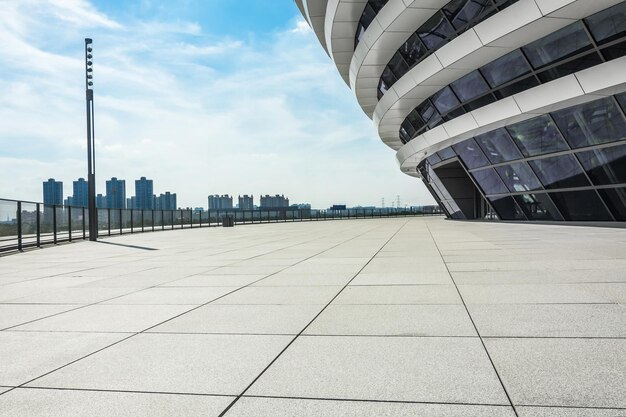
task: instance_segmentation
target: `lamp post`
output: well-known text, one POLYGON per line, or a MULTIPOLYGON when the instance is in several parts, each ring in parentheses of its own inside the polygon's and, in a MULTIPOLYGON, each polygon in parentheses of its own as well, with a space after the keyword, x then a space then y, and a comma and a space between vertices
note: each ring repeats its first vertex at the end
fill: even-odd
POLYGON ((92 39, 86 37, 85 42, 85 76, 87 123, 87 142, 88 164, 88 207, 89 229, 89 241, 96 241, 98 233, 98 220, 96 203, 95 176, 95 142, 94 117, 93 75, 92 48, 92 39))

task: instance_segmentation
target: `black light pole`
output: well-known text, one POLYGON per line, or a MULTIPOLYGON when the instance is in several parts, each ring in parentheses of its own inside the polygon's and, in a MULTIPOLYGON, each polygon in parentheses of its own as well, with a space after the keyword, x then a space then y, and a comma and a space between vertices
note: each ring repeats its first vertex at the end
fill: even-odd
POLYGON ((95 176, 95 142, 94 117, 93 75, 92 48, 92 39, 86 37, 85 42, 85 75, 87 122, 87 141, 88 163, 88 206, 89 228, 89 241, 96 241, 98 234, 98 220, 96 203, 95 176))

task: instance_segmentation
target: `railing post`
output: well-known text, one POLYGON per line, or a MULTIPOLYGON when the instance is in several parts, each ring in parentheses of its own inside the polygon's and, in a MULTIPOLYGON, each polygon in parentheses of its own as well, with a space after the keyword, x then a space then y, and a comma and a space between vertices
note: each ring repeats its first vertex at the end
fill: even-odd
POLYGON ((131 234, 133 233, 134 229, 134 222, 133 209, 130 209, 130 224, 131 234))
POLYGON ((22 210, 21 203, 19 200, 17 203, 16 221, 17 219, 17 248, 20 252, 23 250, 22 245, 22 210))
POLYGON ((41 247, 41 228, 40 224, 41 222, 40 205, 38 202, 36 205, 36 245, 37 247, 41 247))
POLYGON ((118 209, 119 211, 120 234, 120 235, 123 234, 123 228, 122 209, 118 209))
POLYGON ((108 236, 112 235, 111 234, 111 209, 109 208, 107 208, 107 222, 108 236))
POLYGON ((144 232, 144 214, 145 210, 143 208, 141 211, 141 231, 144 232))
POLYGON ((189 210, 190 218, 190 228, 193 228, 193 211, 191 210, 189 210))
POLYGON ((173 231, 174 227, 174 211, 176 210, 172 210, 170 211, 171 223, 171 228, 173 231))
MULTIPOLYGON (((83 205, 82 210, 82 228, 83 240, 87 239, 86 238, 86 225, 85 212, 85 208, 83 205)), ((94 216, 97 218, 98 218, 98 216, 94 216)))
POLYGON ((151 210, 152 226, 152 231, 154 231, 154 225, 155 227, 154 222, 155 224, 154 219, 154 210, 151 210))
POLYGON ((69 206, 67 207, 68 211, 68 241, 71 242, 72 242, 72 223, 71 210, 71 206, 69 206))

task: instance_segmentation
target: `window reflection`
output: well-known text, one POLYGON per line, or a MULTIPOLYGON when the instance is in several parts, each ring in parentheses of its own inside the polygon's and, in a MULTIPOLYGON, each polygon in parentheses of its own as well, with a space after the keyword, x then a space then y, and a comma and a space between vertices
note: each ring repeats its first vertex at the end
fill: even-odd
POLYGON ((496 172, 493 168, 484 169, 471 172, 471 174, 474 178, 477 183, 483 191, 485 195, 500 194, 506 194, 508 191, 506 187, 501 180, 496 172))
POLYGON ((626 3, 622 2, 620 4, 595 14, 585 19, 593 36, 598 43, 604 43, 622 36, 626 33, 626 3))
POLYGON ((559 192, 549 194, 563 216, 565 220, 572 221, 608 221, 613 220, 595 191, 591 190, 581 191, 559 192))
POLYGON ((623 118, 621 112, 614 103, 611 97, 583 104, 552 113, 554 119, 565 138, 572 148, 577 148, 620 140, 626 136, 626 123, 623 118))
POLYGON ((592 182, 596 185, 605 185, 626 183, 626 145, 622 145, 613 147, 600 149, 576 153, 580 161, 592 182))
POLYGON ((582 51, 591 48, 591 42, 581 21, 578 21, 559 30, 522 48, 529 60, 532 66, 536 69, 554 62, 558 60, 582 51))
POLYGON ((500 163, 522 158, 521 154, 510 138, 510 137, 505 128, 501 128, 475 137, 476 141, 480 145, 488 159, 493 163, 500 163))
POLYGON ((545 188, 549 189, 566 188, 581 187, 590 185, 577 160, 572 155, 568 155, 556 156, 529 161, 530 165, 539 178, 545 188))
POLYGON ((452 88, 461 101, 465 102, 470 100, 483 94, 489 90, 487 84, 479 72, 476 70, 459 79, 451 84, 452 88))
POLYGON ((531 69, 529 65, 519 49, 511 52, 482 67, 480 70, 487 81, 492 88, 499 86, 531 71, 531 69))
POLYGON ((498 215, 500 219, 505 220, 525 220, 526 218, 523 213, 517 205, 512 197, 508 196, 503 197, 488 198, 494 209, 498 215))
POLYGON ((569 149, 552 121, 548 116, 544 115, 506 127, 509 133, 524 155, 527 157, 560 151, 569 149))
POLYGON ((496 167, 496 170, 507 187, 512 192, 516 192, 536 190, 542 188, 541 185, 533 172, 525 162, 519 162, 508 165, 496 167))
POLYGON ((523 194, 514 196, 515 200, 526 216, 530 220, 546 220, 550 221, 557 220, 562 220, 562 219, 558 211, 547 194, 523 194))
POLYGON ((626 221, 626 188, 615 188, 613 189, 600 189, 599 192, 605 202, 609 208, 616 220, 621 221, 626 221))
POLYGON ((489 162, 481 150, 476 143, 474 139, 470 139, 454 145, 452 147, 456 153, 461 159, 469 169, 472 169, 484 166, 489 164, 489 162))

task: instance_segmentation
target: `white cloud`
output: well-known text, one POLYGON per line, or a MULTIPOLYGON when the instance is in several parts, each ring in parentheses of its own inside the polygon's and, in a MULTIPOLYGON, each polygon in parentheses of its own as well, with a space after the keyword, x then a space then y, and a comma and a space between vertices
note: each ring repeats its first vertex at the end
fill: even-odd
POLYGON ((99 193, 104 189, 104 179, 114 176, 128 180, 127 193, 133 193, 133 179, 145 176, 155 179, 155 192, 173 191, 178 193, 180 205, 206 206, 206 195, 215 193, 246 194, 285 193, 295 202, 310 202, 321 207, 335 203, 378 204, 383 196, 390 202, 399 193, 407 203, 429 203, 433 201, 419 182, 398 172, 393 153, 380 142, 370 120, 363 115, 304 20, 295 18, 292 26, 268 38, 249 40, 222 38, 204 32, 198 22, 113 21, 82 0, 50 0, 40 3, 36 13, 0 1, 0 53, 0 90, 9 93, 0 96, 0 163, 0 197, 41 200, 41 182, 51 176, 65 181, 65 194, 71 193, 71 181, 84 175, 85 137, 82 44, 84 21, 99 26, 93 30, 95 63, 97 165, 99 193))

